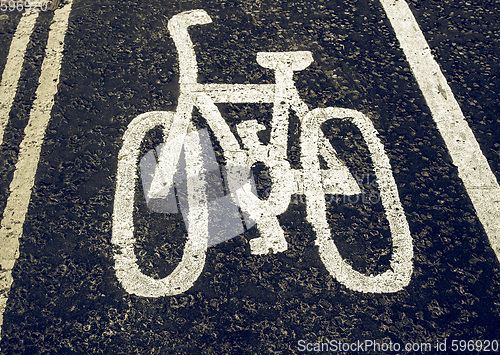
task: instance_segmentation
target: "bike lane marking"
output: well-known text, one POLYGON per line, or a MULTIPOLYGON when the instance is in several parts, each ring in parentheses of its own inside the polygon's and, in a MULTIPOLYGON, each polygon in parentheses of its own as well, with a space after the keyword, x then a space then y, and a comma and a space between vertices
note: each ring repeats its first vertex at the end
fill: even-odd
POLYGON ((61 8, 54 11, 53 21, 50 28, 36 96, 25 131, 25 137, 21 143, 15 171, 9 188, 10 192, 3 215, 0 227, 0 263, 1 267, 0 282, 0 328, 3 322, 3 316, 8 298, 9 291, 13 281, 12 272, 15 262, 19 255, 19 239, 22 235, 24 221, 28 208, 46 128, 50 119, 51 113, 58 87, 61 64, 63 53, 65 36, 68 26, 68 21, 72 5, 71 0, 61 8))
MULTIPOLYGON (((448 304, 441 305, 449 294, 444 292, 431 299, 428 295, 437 293, 442 285, 433 283, 437 278, 445 279, 450 277, 449 266, 438 276, 427 270, 406 290, 394 295, 375 296, 346 292, 336 282, 332 283, 323 269, 313 280, 319 266, 310 262, 310 255, 317 257, 317 253, 310 252, 312 242, 305 247, 298 244, 307 239, 303 236, 311 230, 304 227, 305 212, 297 213, 298 223, 285 222, 298 241, 292 257, 284 260, 283 265, 275 264, 273 258, 259 259, 250 257, 246 250, 241 252, 222 248, 209 255, 207 271, 198 288, 186 295, 154 300, 146 300, 124 294, 108 270, 112 265, 107 250, 110 238, 109 231, 96 224, 89 227, 88 222, 92 220, 107 221, 109 217, 92 212, 96 204, 83 205, 81 192, 77 191, 70 197, 83 212, 66 211, 64 222, 74 215, 75 223, 67 229, 57 221, 58 213, 52 214, 55 224, 41 223, 36 232, 40 241, 49 233, 57 232, 60 236, 50 240, 58 254, 67 253, 68 257, 50 256, 52 265, 40 272, 35 268, 45 261, 46 248, 39 243, 30 243, 39 250, 34 251, 34 263, 29 264, 27 249, 22 249, 17 268, 24 262, 23 276, 36 275, 37 279, 24 281, 25 286, 15 282, 6 314, 6 332, 4 344, 12 350, 24 339, 28 338, 37 331, 42 334, 55 334, 58 340, 55 344, 48 335, 36 345, 56 352, 69 352, 71 348, 81 353, 102 352, 115 353, 122 349, 132 352, 148 352, 147 348, 168 352, 196 352, 196 348, 213 347, 215 352, 224 352, 231 344, 241 349, 245 347, 256 353, 266 353, 265 348, 258 344, 274 337, 277 349, 293 346, 292 336, 314 338, 314 329, 320 319, 324 331, 320 336, 342 337, 346 334, 368 334, 374 338, 386 336, 398 336, 405 339, 428 341, 420 335, 425 332, 434 339, 445 331, 452 332, 459 328, 452 323, 447 327, 446 315, 435 321, 435 313, 428 312, 427 304, 438 309, 449 308, 448 304), (55 296, 50 299, 31 297, 25 314, 16 315, 23 309, 12 306, 27 303, 18 301, 27 294, 36 295, 36 289, 44 290, 45 285, 55 285, 55 296), (249 332, 229 333, 223 331, 234 325, 247 328, 249 332), (82 240, 82 253, 75 249, 75 240, 82 240), (92 250, 95 245, 107 252, 102 256, 92 250), (388 319, 385 323, 360 316, 360 311, 374 319, 388 319), (248 310, 240 302, 254 302, 255 306, 248 310), (66 265, 70 266, 67 274, 62 275, 57 272, 66 265), (94 280, 98 281, 97 292, 91 289, 94 280), (398 325, 386 331, 386 325, 391 322, 398 325), (252 275, 264 276, 253 284, 252 275), (265 268, 272 266, 272 273, 262 274, 265 268), (85 227, 81 235, 76 234, 81 225, 85 227), (415 315, 418 311, 424 312, 423 319, 415 315), (225 268, 217 270, 219 259, 225 268), (75 293, 70 297, 63 298, 63 293, 75 293), (238 293, 230 289, 234 285, 239 287, 238 293), (192 347, 188 350, 181 347, 191 343, 192 347), (208 319, 205 323, 195 323, 199 319, 208 319), (264 325, 259 328, 251 328, 260 322, 264 325), (226 294, 237 299, 233 302, 229 297, 225 300, 226 294), (49 323, 43 321, 46 316, 50 316, 49 323), (59 317, 61 324, 51 321, 59 317), (98 239, 93 238, 97 233, 102 234, 98 239), (44 275, 60 277, 51 279, 44 275), (429 319, 435 322, 429 327, 429 319), (154 329, 153 335, 146 329, 154 329), (221 277, 227 278, 216 284, 221 277), (285 288, 280 289, 283 280, 285 288), (253 290, 263 290, 260 294, 253 290), (395 311, 388 313, 389 307, 395 311), (281 275, 286 276, 277 282, 281 275), (73 271, 71 261, 76 267, 73 271), (435 299, 440 302, 436 307, 435 299), (35 315, 29 310, 36 310, 35 315), (198 324, 207 328, 196 327, 198 324)), ((54 196, 59 189, 64 192, 62 202, 69 201, 70 188, 76 184, 51 187, 50 193, 37 197, 39 208, 48 208, 45 197, 54 196)), ((115 183, 102 181, 97 187, 107 189, 99 191, 95 195, 112 196, 115 183)), ((488 327, 480 312, 475 323, 461 324, 462 329, 488 327)), ((62 106, 62 113, 66 117, 75 117, 89 108, 85 107, 78 110, 62 106)), ((65 89, 64 97, 68 100, 77 100, 79 95, 93 97, 87 93, 65 89)), ((451 259, 447 254, 438 259, 430 253, 423 257, 440 265, 451 259)), ((105 143, 115 145, 121 138, 121 133, 104 133, 112 137, 105 143)), ((89 68, 100 49, 97 42, 94 52, 88 52, 89 68)), ((112 158, 106 157, 96 162, 112 161, 116 166, 116 148, 112 158)), ((64 126, 59 125, 51 136, 58 137, 64 130, 64 126)), ((148 101, 136 111, 141 112, 148 110, 152 105, 148 101)), ((141 267, 154 258, 147 254, 140 262, 141 267)), ((182 245, 163 249, 168 252, 182 250, 182 245)), ((30 226, 35 218, 42 223, 45 215, 30 217, 30 226)), ((144 248, 151 239, 144 238, 143 244, 138 244, 138 248, 144 248)), ((85 59, 72 54, 76 62, 81 60, 85 69, 85 59)), ((69 138, 62 143, 65 150, 71 143, 69 138)), ((145 76, 141 81, 154 82, 153 78, 145 76)), ((63 163, 69 161, 73 156, 60 158, 63 163)), ((117 115, 110 110, 101 116, 117 115)), ((84 149, 85 142, 78 142, 78 148, 84 149)), ((469 314, 478 309, 472 307, 466 309, 469 314)), ((85 27, 79 24, 80 33, 85 33, 85 27)), ((463 280, 464 290, 468 290, 467 280, 463 280)), ((94 48, 84 41, 81 46, 94 48)), ((416 210, 412 201, 405 203, 416 210)), ((240 247, 241 242, 228 245, 240 247)), ((397 116, 387 109, 387 115, 397 116)), ((375 114, 383 110, 374 108, 375 114)), ((58 100, 55 105, 61 106, 62 102, 58 100)), ((31 343, 25 340, 25 348, 31 343)), ((65 56, 63 66, 69 59, 65 56)), ((115 125, 123 126, 127 121, 115 125)), ((85 175, 79 172, 78 178, 85 175)), ((63 68, 61 79, 65 76, 63 68)), ((107 201, 106 210, 110 209, 107 201)), ((81 87, 87 84, 84 80, 81 87)), ((50 177, 51 172, 45 174, 50 177)))
POLYGON ((402 0, 380 0, 394 30, 397 38, 402 48, 433 117, 435 123, 445 143, 454 164, 458 169, 458 175, 462 180, 473 205, 489 239, 492 248, 500 262, 500 187, 477 141, 460 108, 446 79, 442 73, 438 64, 433 57, 428 44, 406 1, 402 0))
POLYGON ((8 122, 11 109, 16 94, 27 47, 40 11, 27 11, 23 13, 11 43, 6 62, 3 72, 0 84, 0 146, 3 142, 4 132, 8 122))
MULTIPOLYGON (((389 160, 370 120, 357 111, 335 108, 310 110, 301 99, 293 81, 293 72, 304 69, 313 61, 311 52, 258 52, 256 61, 263 67, 275 70, 275 78, 271 140, 267 146, 262 145, 256 135, 249 139, 260 128, 256 121, 244 121, 247 125, 237 127, 244 143, 252 158, 244 153, 215 105, 205 93, 205 86, 197 84, 197 65, 192 43, 186 29, 193 24, 204 24, 210 22, 203 10, 183 12, 170 19, 168 27, 179 52, 181 90, 177 112, 151 112, 135 117, 127 130, 119 157, 112 243, 122 251, 115 255, 115 268, 118 278, 127 292, 146 297, 157 297, 181 293, 190 288, 201 272, 200 262, 204 262, 204 257, 190 260, 191 237, 203 239, 207 231, 202 230, 208 223, 208 218, 187 218, 199 222, 199 229, 192 229, 188 226, 188 248, 180 264, 172 274, 160 280, 155 280, 141 273, 134 252, 134 232, 133 211, 135 184, 135 171, 141 142, 147 131, 156 126, 163 126, 168 149, 162 149, 148 192, 149 198, 160 198, 172 186, 180 152, 175 152, 182 147, 184 127, 189 125, 192 108, 196 106, 205 118, 217 137, 231 168, 250 165, 260 160, 270 167, 275 185, 279 187, 277 194, 272 192, 266 201, 259 200, 252 192, 240 187, 247 186, 246 177, 229 174, 229 185, 239 206, 255 220, 261 236, 250 240, 251 254, 267 254, 271 249, 273 253, 285 251, 287 246, 283 231, 276 217, 285 212, 289 205, 294 185, 292 173, 281 161, 284 160, 289 116, 289 110, 295 111, 302 121, 301 135, 303 174, 303 192, 306 196, 308 220, 313 226, 322 259, 331 275, 349 288, 361 292, 385 293, 396 292, 407 286, 411 279, 413 251, 411 235, 400 201, 389 160), (326 216, 326 203, 322 186, 320 165, 317 156, 320 125, 329 119, 351 117, 353 122, 361 131, 368 146, 378 179, 382 182, 381 189, 382 201, 393 236, 394 253, 391 262, 392 269, 376 276, 359 273, 343 260, 331 238, 326 216), (180 280, 177 270, 193 269, 180 280), (184 266, 185 261, 191 261, 184 266)), ((206 214, 207 203, 196 198, 188 192, 191 206, 199 205, 206 214)), ((197 166, 199 159, 186 160, 186 168, 202 173, 197 166)), ((258 86, 253 85, 247 95, 228 95, 227 97, 249 97, 249 102, 255 102, 255 98, 251 97, 258 86)), ((245 86, 224 85, 225 91, 245 90, 245 86)), ((191 144, 197 145, 196 141, 183 143, 186 150, 191 144)), ((208 246, 202 245, 204 252, 208 246)))
POLYGON ((191 222, 188 227, 189 238, 180 263, 170 275, 160 280, 155 279, 142 273, 137 263, 137 259, 134 249, 134 225, 133 221, 136 168, 139 152, 139 147, 146 133, 155 127, 160 126, 169 127, 173 119, 173 112, 159 111, 146 113, 138 116, 132 121, 123 138, 124 143, 119 155, 116 191, 113 216, 113 230, 112 243, 121 249, 120 253, 115 254, 115 269, 118 278, 127 292, 144 297, 156 297, 179 294, 190 288, 194 282, 202 272, 206 255, 206 241, 208 237, 208 212, 206 208, 207 203, 203 189, 202 158, 198 143, 199 138, 197 134, 191 135, 191 141, 184 145, 186 150, 186 172, 189 177, 188 182, 188 196, 190 205, 195 207, 189 209, 188 218, 191 222))

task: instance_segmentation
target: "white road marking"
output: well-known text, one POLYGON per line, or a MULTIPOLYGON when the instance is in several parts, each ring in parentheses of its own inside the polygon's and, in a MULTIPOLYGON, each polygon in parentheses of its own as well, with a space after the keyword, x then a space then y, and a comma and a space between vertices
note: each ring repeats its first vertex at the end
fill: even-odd
POLYGON ((320 135, 318 145, 319 154, 325 159, 328 169, 326 170, 321 170, 324 193, 329 194, 350 195, 361 194, 361 191, 354 177, 350 172, 346 165, 338 159, 336 150, 333 147, 327 138, 320 135))
MULTIPOLYGON (((191 177, 188 181, 189 208, 188 217, 190 222, 188 228, 188 238, 181 261, 170 275, 158 280, 144 274, 138 266, 134 248, 135 239, 133 218, 135 185, 137 180, 137 167, 141 142, 148 131, 159 126, 167 130, 171 127, 174 116, 174 112, 150 112, 137 116, 129 125, 123 139, 124 143, 119 153, 116 190, 114 202, 112 243, 120 249, 114 254, 115 260, 115 270, 118 279, 127 292, 144 297, 157 297, 174 295, 184 292, 190 288, 202 272, 205 262, 208 234, 208 211, 203 179, 201 151, 197 141, 186 144, 185 154, 187 174, 191 177)), ((195 130, 190 122, 188 129, 195 130)), ((195 135, 192 139, 197 140, 195 135)))
MULTIPOLYGON (((205 177, 203 181, 208 200, 208 247, 221 243, 244 233, 244 224, 249 228, 256 223, 246 215, 243 222, 239 210, 230 194, 225 193, 227 186, 224 182, 221 172, 209 134, 208 129, 204 128, 187 134, 183 145, 199 144, 201 161, 205 177), (193 138, 196 134, 197 139, 193 138)), ((189 212, 190 208, 188 194, 188 178, 186 174, 186 163, 185 154, 181 154, 181 159, 178 163, 177 171, 174 177, 175 187, 165 188, 161 199, 149 199, 148 193, 157 165, 155 151, 160 155, 167 143, 162 143, 142 157, 140 163, 140 173, 146 204, 151 211, 162 213, 179 213, 179 208, 185 223, 189 231, 189 212)), ((255 194, 257 193, 254 180, 249 168, 244 168, 249 174, 249 179, 255 194)), ((204 198, 201 203, 205 205, 204 198)), ((225 172, 225 167, 221 168, 225 172)))
POLYGON ((370 119, 358 111, 347 109, 329 108, 313 110, 301 119, 301 125, 308 128, 301 134, 301 161, 304 168, 304 191, 306 198, 307 220, 311 223, 316 234, 316 243, 319 247, 320 257, 330 274, 347 287, 358 292, 389 293, 400 291, 409 284, 413 270, 413 242, 405 214, 399 198, 398 192, 388 157, 373 125, 370 119), (391 269, 376 275, 365 275, 355 270, 343 259, 331 237, 331 233, 326 214, 325 194, 322 190, 317 188, 321 183, 321 178, 319 162, 317 158, 318 152, 320 125, 330 119, 348 120, 358 127, 368 147, 379 186, 381 199, 390 228, 392 243, 392 257, 390 263, 391 269))
POLYGON ((197 141, 184 145, 187 130, 193 130, 191 120, 192 110, 196 106, 207 122, 223 150, 226 161, 228 186, 235 201, 257 224, 261 237, 249 240, 252 254, 263 254, 287 250, 287 240, 276 216, 287 211, 292 193, 305 193, 307 202, 307 218, 315 230, 321 258, 330 274, 350 289, 362 292, 397 292, 409 284, 413 268, 413 253, 412 238, 400 200, 388 158, 371 121, 359 111, 337 108, 318 109, 311 111, 301 99, 293 81, 293 71, 305 69, 313 60, 311 52, 261 52, 257 54, 257 63, 275 71, 276 85, 203 85, 197 83, 197 66, 194 50, 187 29, 190 25, 207 23, 211 20, 202 9, 177 14, 169 22, 169 29, 179 54, 180 78, 180 94, 176 112, 151 112, 138 116, 129 124, 119 156, 114 210, 112 243, 119 248, 115 253, 115 269, 119 280, 127 292, 146 297, 157 297, 182 293, 191 287, 203 270, 208 234, 208 214, 206 197, 202 191, 205 184, 202 178, 201 149, 197 141), (361 191, 347 168, 336 156, 336 152, 326 139, 320 139, 320 125, 328 119, 348 119, 359 128, 368 146, 379 183, 382 202, 392 235, 393 249, 390 269, 379 275, 365 275, 354 270, 340 255, 332 239, 326 215, 325 191, 339 191, 352 195, 361 191), (155 126, 163 126, 166 149, 162 149, 149 189, 148 198, 161 198, 172 186, 182 146, 190 149, 189 158, 186 150, 186 169, 191 169, 193 179, 199 179, 188 192, 189 206, 188 239, 181 262, 171 274, 158 281, 140 272, 134 250, 134 225, 133 218, 135 185, 140 144, 146 133, 155 126), (245 149, 242 149, 214 102, 273 102, 270 143, 263 145, 256 132, 266 128, 255 120, 246 120, 236 126, 245 149), (301 160, 304 170, 299 173, 293 172, 287 159, 289 109, 294 110, 301 121, 301 160), (250 167, 256 162, 262 162, 269 167, 272 187, 267 200, 260 200, 248 180, 250 167), (325 158, 330 171, 323 173, 320 168, 319 154, 325 158))
MULTIPOLYGON (((212 129, 220 144, 227 162, 228 184, 230 190, 234 197, 236 202, 244 212, 249 214, 251 219, 257 222, 257 227, 261 235, 261 238, 255 238, 250 241, 250 246, 253 254, 261 254, 268 253, 271 248, 274 253, 286 250, 287 246, 283 230, 280 226, 276 216, 286 211, 288 207, 293 188, 293 178, 287 161, 278 159, 269 160, 268 155, 256 158, 260 161, 269 164, 271 177, 273 184, 267 200, 261 200, 254 194, 248 181, 249 170, 252 163, 248 158, 246 152, 242 150, 216 106, 207 95, 200 93, 197 97, 197 107, 212 129)), ((267 149, 273 144, 272 140, 267 149)), ((285 148, 286 146, 286 133, 285 135, 285 148)))
POLYGON ((17 90, 20 76, 24 61, 27 45, 29 41, 39 14, 39 11, 27 11, 23 13, 12 40, 0 84, 0 145, 2 145, 5 128, 8 122, 11 109, 17 90))
POLYGON ((275 94, 275 84, 194 84, 192 89, 189 90, 203 92, 209 96, 213 101, 215 103, 273 103, 275 94))
POLYGON ((425 99, 431 111, 437 127, 445 142, 453 162, 458 169, 459 176, 462 180, 496 255, 500 262, 500 187, 495 176, 488 163, 449 86, 437 63, 431 53, 429 46, 405 0, 380 0, 395 31, 397 37, 409 63, 425 99))
POLYGON ((13 281, 11 273, 19 253, 19 241, 23 232, 23 226, 28 208, 42 145, 54 102, 54 98, 57 92, 66 31, 67 31, 69 15, 71 11, 72 1, 70 0, 63 7, 54 11, 53 21, 50 27, 39 83, 28 123, 25 129, 25 136, 20 145, 20 149, 15 171, 10 186, 10 192, 4 212, 0 227, 0 262, 1 266, 0 279, 0 327, 3 322, 3 315, 6 305, 9 291, 13 281))
POLYGON ((165 133, 166 141, 170 143, 161 152, 158 163, 158 167, 150 187, 149 196, 151 198, 161 197, 161 192, 164 186, 173 186, 173 176, 176 170, 175 167, 178 162, 194 104, 191 96, 182 93, 190 93, 189 88, 198 81, 198 70, 194 48, 188 32, 188 26, 207 24, 213 22, 205 11, 195 10, 177 14, 168 21, 168 29, 178 51, 179 57, 178 63, 180 72, 179 81, 181 94, 178 100, 178 107, 171 126, 165 133))

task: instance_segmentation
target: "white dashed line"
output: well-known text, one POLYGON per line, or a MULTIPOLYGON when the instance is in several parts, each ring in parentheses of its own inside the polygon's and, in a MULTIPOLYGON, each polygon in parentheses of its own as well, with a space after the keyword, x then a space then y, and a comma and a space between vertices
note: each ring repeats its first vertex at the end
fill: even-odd
POLYGON ((2 80, 0 84, 0 145, 2 145, 5 128, 8 122, 11 109, 17 90, 20 76, 24 61, 27 45, 29 42, 35 24, 39 14, 38 10, 31 12, 24 12, 17 27, 16 31, 12 40, 5 67, 2 76, 2 80))
POLYGON ((19 255, 19 240, 23 232, 23 225, 28 208, 45 132, 49 121, 58 85, 66 31, 67 31, 69 15, 71 11, 72 2, 71 0, 63 7, 54 11, 53 21, 50 27, 39 83, 36 93, 36 98, 31 109, 29 121, 25 129, 25 136, 21 144, 15 172, 10 185, 10 192, 4 212, 0 228, 0 326, 3 322, 3 315, 6 305, 9 291, 13 281, 11 273, 15 262, 19 255))
POLYGON ((448 84, 437 63, 431 54, 430 49, 406 1, 402 0, 380 0, 386 12, 430 110, 437 127, 445 142, 454 164, 458 169, 458 173, 461 178, 498 259, 500 260, 500 187, 491 169, 448 84))

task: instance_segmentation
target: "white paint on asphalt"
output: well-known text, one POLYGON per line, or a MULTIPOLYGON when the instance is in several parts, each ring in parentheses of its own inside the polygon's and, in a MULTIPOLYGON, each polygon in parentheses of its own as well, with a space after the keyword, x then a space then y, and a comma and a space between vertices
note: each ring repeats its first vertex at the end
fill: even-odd
POLYGON ((276 253, 286 250, 287 244, 283 231, 276 216, 286 211, 288 207, 293 189, 293 177, 290 171, 288 162, 283 159, 268 160, 269 154, 267 150, 272 142, 266 147, 265 156, 256 157, 257 152, 252 152, 249 157, 246 152, 240 148, 239 144, 215 105, 206 94, 198 94, 197 106, 209 124, 218 140, 226 158, 228 185, 236 203, 240 206, 243 212, 248 213, 251 219, 256 221, 261 237, 250 240, 251 249, 253 254, 262 254, 267 253, 271 250, 276 253), (251 165, 253 164, 252 157, 268 164, 273 185, 267 200, 261 200, 254 194, 248 181, 248 177, 251 165))
POLYGON ((159 281, 140 272, 134 250, 134 196, 140 145, 147 132, 157 126, 163 126, 166 149, 162 149, 150 187, 149 198, 162 197, 172 186, 182 147, 190 148, 190 160, 186 159, 186 169, 192 169, 192 178, 202 175, 201 148, 196 141, 184 145, 188 130, 193 130, 191 119, 193 107, 197 108, 212 130, 224 153, 229 190, 237 205, 256 222, 260 237, 249 240, 252 254, 286 251, 287 242, 277 216, 287 211, 292 193, 306 194, 307 218, 315 230, 321 258, 330 274, 350 289, 361 292, 397 292, 409 284, 413 268, 413 250, 411 234, 399 197, 388 158, 371 121, 359 111, 336 108, 310 110, 300 97, 293 80, 293 71, 305 69, 313 60, 311 52, 261 52, 257 54, 257 63, 275 71, 275 85, 250 85, 198 84, 196 58, 187 28, 195 24, 209 23, 210 19, 204 10, 194 10, 175 15, 169 22, 169 28, 179 54, 181 86, 176 112, 151 112, 139 116, 132 121, 127 129, 119 156, 113 222, 113 244, 119 248, 115 253, 115 266, 117 277, 127 292, 146 297, 157 297, 181 293, 190 288, 199 276, 204 266, 208 234, 208 214, 206 197, 202 191, 206 182, 199 180, 189 192, 188 238, 181 262, 171 274, 159 281), (390 226, 393 244, 393 254, 389 270, 379 275, 364 275, 354 270, 340 255, 332 239, 327 219, 325 195, 326 191, 344 192, 349 195, 361 192, 348 168, 336 157, 336 153, 328 140, 320 138, 321 124, 329 119, 347 119, 359 128, 370 152, 379 184, 382 203, 390 226), (214 102, 273 102, 270 141, 267 145, 262 144, 257 133, 266 128, 254 120, 246 120, 236 126, 245 148, 243 150, 214 102), (301 160, 304 170, 298 173, 291 169, 287 157, 289 114, 291 108, 301 120, 301 160), (263 162, 269 169, 272 185, 268 200, 262 200, 257 196, 249 181, 250 167, 257 162, 263 162), (320 169, 319 154, 324 157, 329 169, 325 173, 320 169), (199 207, 192 213, 191 206, 199 207))
POLYGON ((1 326, 10 288, 13 281, 11 273, 15 262, 19 255, 19 241, 23 232, 23 226, 28 208, 42 145, 54 102, 54 98, 57 92, 66 31, 67 31, 69 15, 71 11, 72 1, 70 0, 61 8, 54 11, 53 21, 50 27, 39 83, 28 123, 25 129, 25 137, 21 143, 15 171, 10 186, 10 190, 0 227, 0 262, 1 266, 0 283, 0 326, 1 326))
POLYGON ((330 274, 347 287, 358 292, 389 293, 400 291, 409 284, 413 270, 413 244, 409 228, 399 196, 388 157, 373 125, 370 119, 358 111, 340 108, 314 109, 301 119, 301 126, 306 128, 301 135, 301 160, 304 170, 304 191, 306 198, 307 220, 311 223, 316 234, 316 243, 319 247, 320 257, 330 274), (318 157, 318 146, 321 140, 318 135, 322 123, 330 119, 348 120, 358 127, 368 147, 374 167, 380 192, 381 199, 390 228, 392 243, 392 257, 390 263, 391 269, 377 275, 365 275, 355 270, 343 259, 331 237, 331 233, 326 214, 326 204, 324 191, 318 188, 321 184, 321 177, 318 157))
POLYGON ((12 40, 3 72, 0 84, 0 146, 3 141, 4 132, 8 122, 11 109, 17 90, 27 46, 34 28, 39 12, 37 11, 25 11, 22 15, 12 40))
MULTIPOLYGON (((202 169, 203 162, 199 145, 196 141, 196 132, 191 133, 192 141, 185 145, 186 170, 189 176, 188 183, 189 213, 188 238, 181 261, 170 275, 158 280, 144 274, 138 266, 134 248, 135 243, 133 218, 135 186, 137 182, 137 168, 141 143, 147 132, 156 127, 162 127, 167 130, 171 127, 174 116, 174 112, 149 112, 138 116, 129 125, 123 139, 123 145, 119 153, 116 189, 114 203, 112 238, 112 243, 118 248, 115 252, 115 269, 118 279, 127 292, 144 297, 157 297, 175 295, 190 289, 204 268, 208 235, 208 211, 205 190, 204 176, 202 169)), ((190 122, 188 129, 195 131, 190 122)))
POLYGON ((325 170, 321 170, 322 178, 322 183, 325 194, 352 195, 361 194, 361 190, 354 177, 350 172, 346 165, 340 161, 335 150, 328 139, 321 134, 320 133, 318 144, 318 152, 323 157, 327 164, 328 169, 325 170))
POLYGON ((274 103, 275 88, 275 84, 194 84, 190 90, 194 91, 203 92, 209 96, 214 103, 274 103))
POLYGON ((179 56, 178 62, 180 73, 179 81, 181 94, 178 100, 178 107, 172 123, 170 127, 164 131, 165 135, 165 141, 170 143, 162 151, 160 155, 156 172, 150 187, 149 198, 161 198, 161 194, 165 186, 169 187, 173 185, 173 178, 183 145, 185 135, 187 131, 194 103, 192 96, 189 95, 189 88, 196 84, 198 75, 198 71, 194 48, 188 32, 188 27, 195 25, 199 25, 211 23, 211 19, 205 11, 199 10, 194 10, 181 13, 174 16, 168 21, 168 29, 177 49, 179 56))
POLYGON ((432 55, 428 44, 406 1, 402 0, 380 0, 386 12, 431 112, 438 129, 446 144, 454 165, 458 167, 458 175, 462 180, 495 253, 500 262, 500 186, 485 157, 455 98, 451 89, 432 55))

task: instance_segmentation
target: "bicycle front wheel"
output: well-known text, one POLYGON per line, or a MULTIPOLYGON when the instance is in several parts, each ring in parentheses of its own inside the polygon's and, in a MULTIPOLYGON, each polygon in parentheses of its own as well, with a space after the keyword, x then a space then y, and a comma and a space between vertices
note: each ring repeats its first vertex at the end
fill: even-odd
POLYGON ((355 110, 338 108, 326 108, 312 110, 303 118, 303 130, 308 134, 301 134, 302 162, 304 170, 304 191, 306 198, 307 217, 316 234, 316 244, 319 248, 320 257, 329 273, 348 288, 359 292, 388 293, 400 291, 409 284, 413 268, 412 260, 413 256, 412 238, 399 196, 388 157, 373 125, 370 119, 360 112, 355 110), (348 120, 358 127, 366 143, 371 156, 380 191, 381 201, 385 211, 385 215, 389 223, 392 240, 393 254, 390 263, 391 269, 377 275, 365 275, 353 269, 341 256, 331 236, 330 228, 327 221, 325 196, 323 191, 317 187, 322 186, 320 164, 318 157, 318 146, 320 127, 322 123, 331 119, 337 119, 348 120))
MULTIPOLYGON (((137 180, 138 164, 141 143, 149 131, 157 127, 163 127, 164 131, 168 131, 174 119, 175 112, 163 111, 158 111, 141 114, 131 121, 123 137, 123 144, 118 157, 117 181, 114 202, 112 234, 112 243, 115 248, 114 254, 116 275, 121 284, 128 293, 144 297, 154 297, 169 296, 179 294, 191 288, 203 270, 207 248, 208 228, 208 212, 204 190, 203 182, 196 179, 190 179, 191 183, 187 185, 190 198, 197 202, 189 210, 189 215, 188 238, 181 261, 171 274, 161 279, 155 279, 143 273, 138 266, 134 248, 135 243, 133 214, 134 208, 134 197, 137 180)), ((202 167, 199 163, 201 159, 195 152, 186 152, 186 159, 192 159, 193 163, 188 165, 202 167)), ((199 145, 193 144, 192 149, 196 150, 199 145)), ((191 174, 196 176, 199 172, 195 171, 191 174)))

